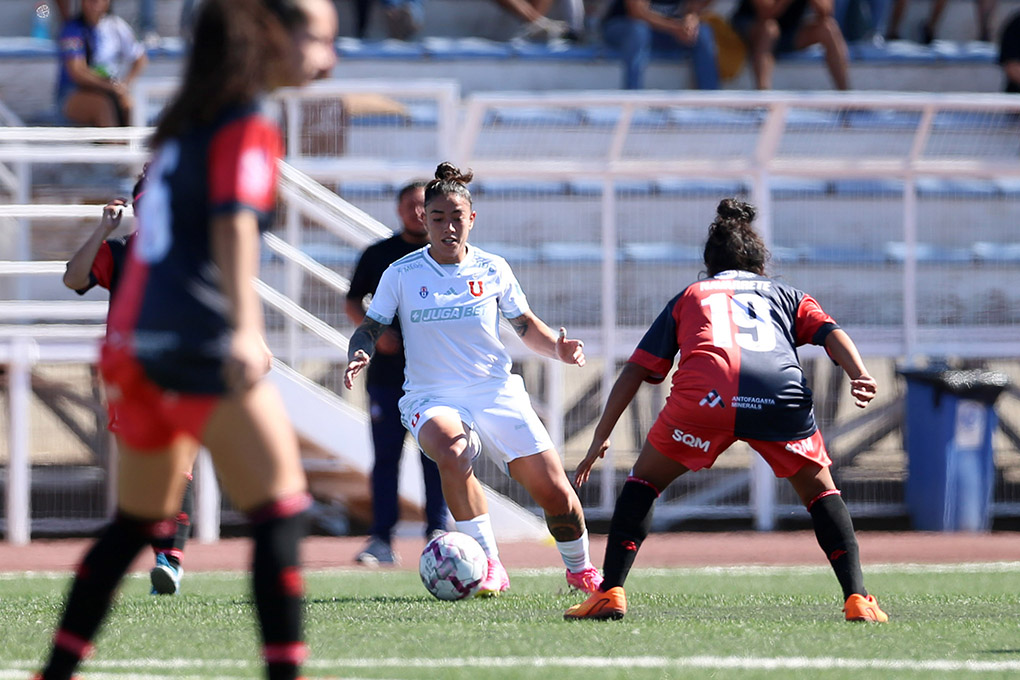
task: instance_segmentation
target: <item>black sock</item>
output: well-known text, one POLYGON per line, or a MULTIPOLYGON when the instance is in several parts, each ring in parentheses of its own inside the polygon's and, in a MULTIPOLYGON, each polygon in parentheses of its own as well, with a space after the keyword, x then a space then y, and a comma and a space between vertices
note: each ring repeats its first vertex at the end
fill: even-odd
POLYGON ((657 490, 645 483, 628 479, 625 483, 617 500, 609 531, 603 568, 604 576, 602 591, 624 584, 642 543, 649 533, 653 514, 654 503, 659 494, 657 490))
POLYGON ((860 564, 858 545, 850 515, 841 497, 837 492, 817 499, 809 509, 818 543, 825 553, 842 588, 845 599, 854 593, 867 596, 860 564))
POLYGON ((175 519, 176 529, 172 535, 151 540, 151 546, 156 553, 163 553, 170 565, 176 568, 180 566, 180 558, 191 531, 191 524, 190 519, 194 511, 194 502, 193 483, 189 477, 182 499, 181 509, 175 519))
POLYGON ((118 513, 80 563, 68 597, 60 625, 55 635, 51 656, 42 673, 43 680, 68 680, 80 662, 91 650, 91 643, 110 607, 114 593, 124 574, 141 549, 155 536, 164 535, 172 531, 171 520, 153 522, 134 518, 118 513))
POLYGON ((303 584, 299 562, 298 547, 307 530, 307 509, 311 500, 307 495, 277 501, 257 511, 251 515, 254 540, 253 588, 258 617, 261 628, 269 680, 293 680, 298 677, 299 666, 306 653, 302 632, 303 600, 303 584))

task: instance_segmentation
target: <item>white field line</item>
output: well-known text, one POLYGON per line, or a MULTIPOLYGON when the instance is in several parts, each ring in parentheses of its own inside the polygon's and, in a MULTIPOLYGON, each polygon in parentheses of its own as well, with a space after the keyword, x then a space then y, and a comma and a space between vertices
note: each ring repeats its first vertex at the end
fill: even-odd
MULTIPOLYGON (((823 564, 810 566, 766 565, 688 567, 662 568, 634 568, 631 573, 657 576, 678 574, 705 575, 721 574, 735 576, 751 576, 791 574, 830 573, 832 568, 823 564)), ((949 564, 905 563, 863 564, 865 574, 879 573, 888 574, 904 573, 909 574, 1004 573, 1020 572, 1020 562, 1001 561, 997 562, 955 563, 949 564)), ((67 579, 72 572, 48 571, 24 571, 20 572, 0 572, 0 581, 34 579, 67 579)), ((511 573, 526 576, 562 574, 562 566, 545 568, 509 569, 511 573)), ((347 573, 367 573, 363 568, 305 569, 305 575, 333 575, 347 573)), ((190 573, 227 579, 248 578, 248 571, 207 571, 190 573)), ((127 578, 147 578, 147 574, 139 573, 128 574, 127 578)))
MULTIPOLYGON (((986 673, 1020 671, 1020 661, 996 661, 924 659, 871 659, 828 657, 781 657, 699 656, 681 657, 640 656, 636 657, 485 657, 437 658, 313 659, 304 664, 305 668, 326 669, 344 668, 359 669, 387 668, 391 669, 482 668, 586 668, 701 669, 781 670, 825 669, 856 670, 956 672, 986 673)), ((165 679, 167 670, 200 672, 205 669, 249 671, 256 666, 253 660, 140 659, 128 660, 89 661, 84 668, 91 678, 110 678, 165 679), (161 669, 157 674, 137 674, 130 669, 161 669)), ((0 668, 0 680, 23 677, 24 670, 35 668, 39 661, 10 661, 5 668, 0 668)), ((206 672, 196 677, 213 680, 206 672)), ((187 678, 192 676, 174 674, 174 678, 187 678)), ((221 676, 224 680, 233 676, 221 676)))

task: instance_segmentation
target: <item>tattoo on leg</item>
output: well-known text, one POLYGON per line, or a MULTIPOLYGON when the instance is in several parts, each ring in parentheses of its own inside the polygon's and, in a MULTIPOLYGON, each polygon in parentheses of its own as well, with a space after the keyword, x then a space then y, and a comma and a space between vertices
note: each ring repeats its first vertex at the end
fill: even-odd
POLYGON ((584 532, 585 528, 584 520, 578 512, 573 511, 566 514, 553 516, 546 515, 546 522, 551 534, 557 542, 562 542, 575 540, 581 537, 584 532))

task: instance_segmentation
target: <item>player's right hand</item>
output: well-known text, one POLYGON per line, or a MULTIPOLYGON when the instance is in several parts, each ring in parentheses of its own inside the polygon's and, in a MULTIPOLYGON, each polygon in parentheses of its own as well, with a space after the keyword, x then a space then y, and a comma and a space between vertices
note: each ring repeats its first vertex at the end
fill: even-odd
POLYGON ((597 460, 604 457, 610 445, 610 439, 600 440, 597 439, 592 441, 585 458, 581 461, 576 470, 574 476, 574 484, 578 488, 588 481, 591 470, 597 460))
POLYGON ((370 358, 366 351, 360 349, 355 352, 353 360, 349 362, 344 374, 344 384, 347 389, 352 389, 355 377, 369 364, 370 358))
POLYGON ((118 198, 110 201, 103 209, 102 226, 107 236, 115 230, 120 224, 126 202, 124 199, 118 198))
POLYGON ((855 401, 855 405, 860 408, 865 408, 875 397, 877 393, 877 381, 866 373, 851 381, 851 394, 855 401))

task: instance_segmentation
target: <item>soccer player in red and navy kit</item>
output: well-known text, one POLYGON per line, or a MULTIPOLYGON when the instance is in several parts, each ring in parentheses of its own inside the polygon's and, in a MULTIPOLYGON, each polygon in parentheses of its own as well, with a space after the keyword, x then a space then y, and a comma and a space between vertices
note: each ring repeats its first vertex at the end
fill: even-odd
POLYGON ((810 295, 764 276, 769 253, 752 227, 755 207, 731 198, 720 203, 703 252, 708 278, 690 285, 669 302, 644 336, 613 386, 587 454, 574 473, 578 487, 588 480, 592 466, 607 451, 611 431, 643 382, 659 383, 666 378, 678 353, 680 357, 669 395, 618 498, 608 536, 601 591, 565 612, 566 619, 621 619, 626 612, 625 579, 650 528, 654 501, 675 478, 689 471, 710 467, 721 453, 738 440, 746 442, 769 463, 777 477, 787 478, 811 515, 817 539, 828 558, 843 591, 845 619, 885 622, 888 618, 864 587, 857 542, 849 514, 829 471, 831 463, 813 416, 812 399, 795 348, 808 343, 821 345, 850 378, 850 390, 857 406, 863 408, 874 398, 877 388, 851 339, 810 295))
MULTIPOLYGON (((137 232, 113 238, 108 238, 119 227, 126 202, 122 199, 114 199, 104 207, 102 220, 97 228, 68 261, 63 280, 64 284, 82 296, 97 285, 108 290, 112 305, 124 268, 128 250, 137 232)), ((190 521, 194 504, 191 474, 189 470, 180 512, 176 515, 176 530, 171 537, 154 537, 150 544, 155 553, 156 564, 149 573, 153 594, 175 594, 179 591, 183 570, 181 562, 191 526, 190 521)), ((140 199, 143 192, 144 174, 136 183, 132 193, 132 202, 136 211, 140 209, 140 199)), ((109 431, 117 432, 119 425, 115 412, 110 412, 109 431)))
POLYGON ((67 680, 88 652, 124 572, 152 537, 172 534, 184 487, 184 472, 191 467, 200 443, 210 451, 222 484, 235 506, 250 517, 253 540, 253 595, 262 634, 263 654, 268 680, 294 680, 306 655, 302 629, 303 585, 298 552, 310 499, 294 432, 279 394, 265 377, 271 358, 264 342, 262 308, 253 283, 258 271, 260 232, 268 227, 275 203, 276 163, 282 147, 279 128, 259 109, 263 95, 281 86, 298 86, 329 73, 335 63, 336 12, 330 0, 204 0, 197 18, 193 43, 181 88, 162 116, 153 137, 154 157, 148 168, 137 236, 130 250, 124 278, 110 315, 100 363, 109 401, 120 417, 117 514, 79 565, 41 680, 67 680))

